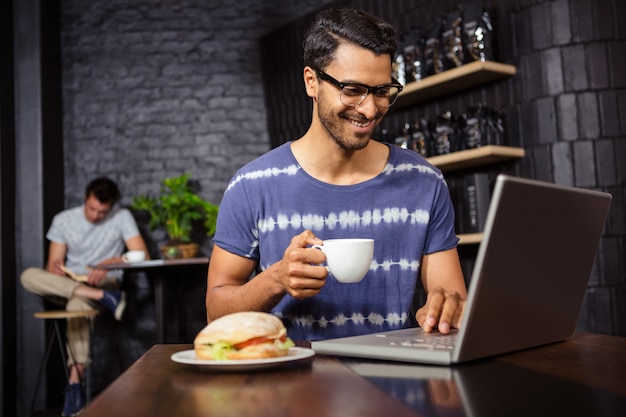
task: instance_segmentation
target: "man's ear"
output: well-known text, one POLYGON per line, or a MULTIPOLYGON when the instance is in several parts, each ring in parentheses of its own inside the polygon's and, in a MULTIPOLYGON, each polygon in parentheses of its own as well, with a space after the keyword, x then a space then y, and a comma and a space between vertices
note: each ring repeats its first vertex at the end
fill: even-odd
POLYGON ((315 98, 317 97, 318 87, 319 85, 317 76, 315 70, 308 66, 305 66, 303 73, 304 80, 306 92, 309 97, 315 98))

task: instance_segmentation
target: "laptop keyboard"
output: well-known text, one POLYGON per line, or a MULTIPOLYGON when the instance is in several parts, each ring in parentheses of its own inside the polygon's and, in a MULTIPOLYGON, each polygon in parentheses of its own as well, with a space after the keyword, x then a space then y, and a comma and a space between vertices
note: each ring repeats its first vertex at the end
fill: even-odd
POLYGON ((422 349, 437 350, 451 350, 455 347, 457 332, 453 330, 451 333, 446 335, 438 333, 429 333, 423 332, 409 338, 397 339, 388 340, 389 345, 394 346, 413 347, 422 349))

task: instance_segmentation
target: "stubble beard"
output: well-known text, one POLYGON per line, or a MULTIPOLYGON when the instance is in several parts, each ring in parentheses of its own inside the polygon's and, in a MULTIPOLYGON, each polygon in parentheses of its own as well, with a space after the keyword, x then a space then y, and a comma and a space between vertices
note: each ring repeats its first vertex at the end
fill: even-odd
POLYGON ((343 111, 337 115, 333 114, 332 107, 323 105, 323 99, 321 99, 318 106, 318 116, 322 126, 327 133, 329 137, 340 149, 349 152, 357 151, 366 148, 370 140, 370 136, 366 134, 353 134, 351 137, 342 132, 344 120, 348 118, 343 111), (322 110, 325 108, 329 110, 326 111, 322 110))

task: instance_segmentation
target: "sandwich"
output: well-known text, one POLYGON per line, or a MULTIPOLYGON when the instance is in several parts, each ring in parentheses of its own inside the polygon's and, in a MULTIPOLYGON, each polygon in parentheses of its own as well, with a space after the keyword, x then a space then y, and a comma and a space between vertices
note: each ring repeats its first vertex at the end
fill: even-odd
POLYGON ((194 351, 198 359, 215 360, 233 360, 256 359, 276 357, 287 355, 288 351, 294 344, 287 336, 285 327, 279 318, 269 313, 247 311, 234 313, 223 316, 211 322, 199 332, 194 340, 194 351))

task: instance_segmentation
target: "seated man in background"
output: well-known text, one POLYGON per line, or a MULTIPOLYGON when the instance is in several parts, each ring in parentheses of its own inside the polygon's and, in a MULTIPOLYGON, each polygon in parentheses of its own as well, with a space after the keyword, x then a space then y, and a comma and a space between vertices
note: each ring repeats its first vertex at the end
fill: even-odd
POLYGON ((416 322, 429 332, 435 329, 445 334, 459 325, 467 293, 457 251, 457 239, 454 228, 454 211, 445 179, 440 171, 415 152, 372 140, 374 131, 398 96, 401 86, 392 79, 392 60, 396 51, 395 29, 388 23, 360 10, 349 9, 322 11, 305 35, 303 79, 306 93, 312 100, 312 123, 304 136, 272 150, 239 170, 228 186, 221 203, 207 281, 206 305, 208 322, 231 312, 246 310, 269 311, 282 319, 293 340, 312 340, 356 335, 408 327, 416 322), (311 247, 331 238, 371 238, 375 240, 373 261, 365 278, 357 284, 343 284, 328 277, 324 253, 311 247), (426 304, 413 314, 413 297, 420 278, 427 295, 426 304))
MULTIPOLYGON (((86 187, 84 204, 58 213, 54 218, 46 236, 50 243, 46 268, 28 268, 21 275, 21 283, 26 290, 62 305, 69 311, 96 309, 112 312, 117 320, 121 320, 126 305, 125 294, 119 290, 119 280, 122 274, 122 270, 110 271, 87 266, 122 262, 121 256, 125 247, 130 250, 143 250, 149 259, 148 250, 131 213, 126 209, 114 207, 121 197, 117 184, 105 176, 93 180, 86 187), (87 276, 83 284, 67 276, 63 269, 87 276)), ((69 382, 65 392, 65 400, 62 416, 72 416, 79 414, 85 407, 85 394, 81 383, 89 358, 89 323, 83 319, 69 319, 67 323, 67 342, 69 374, 69 382)))

